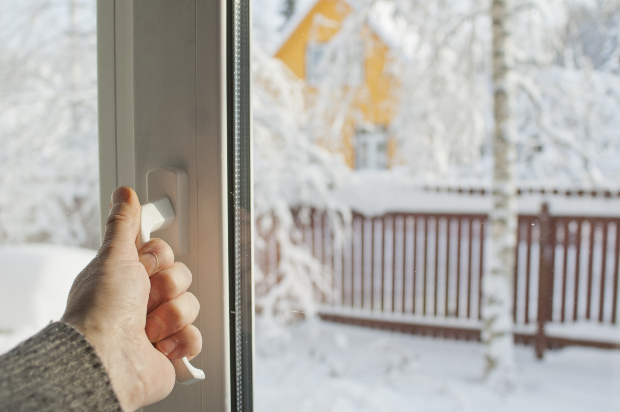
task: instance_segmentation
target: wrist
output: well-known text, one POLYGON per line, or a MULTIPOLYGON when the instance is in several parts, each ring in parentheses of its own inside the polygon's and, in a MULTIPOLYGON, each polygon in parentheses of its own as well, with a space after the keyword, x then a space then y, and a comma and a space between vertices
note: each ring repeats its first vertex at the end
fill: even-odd
POLYGON ((88 322, 75 322, 69 319, 62 318, 63 322, 73 327, 83 334, 94 349, 101 361, 107 373, 114 391, 124 411, 134 411, 141 407, 145 398, 145 387, 143 378, 139 372, 141 368, 136 363, 135 357, 123 350, 123 346, 127 347, 131 347, 131 343, 127 342, 123 345, 116 342, 114 336, 119 336, 118 334, 110 331, 105 332, 96 324, 89 325, 88 322))

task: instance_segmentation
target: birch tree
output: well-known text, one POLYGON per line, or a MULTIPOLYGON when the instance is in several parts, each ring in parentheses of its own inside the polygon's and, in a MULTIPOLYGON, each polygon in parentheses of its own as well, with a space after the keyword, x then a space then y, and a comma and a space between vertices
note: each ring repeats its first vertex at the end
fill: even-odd
POLYGON ((493 206, 489 216, 490 230, 486 268, 483 279, 482 314, 483 324, 482 339, 486 346, 486 363, 485 370, 491 379, 502 388, 509 388, 515 382, 514 340, 512 330, 512 294, 513 274, 517 227, 516 152, 512 85, 510 77, 511 51, 508 15, 510 0, 493 0, 491 11, 493 36, 492 46, 493 78, 493 108, 495 123, 495 129, 493 139, 493 206))

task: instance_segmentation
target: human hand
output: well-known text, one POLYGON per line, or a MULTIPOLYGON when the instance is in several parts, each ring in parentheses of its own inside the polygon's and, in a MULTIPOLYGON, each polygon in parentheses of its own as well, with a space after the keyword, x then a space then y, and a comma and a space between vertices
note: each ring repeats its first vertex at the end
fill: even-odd
POLYGON ((198 316, 199 304, 194 295, 186 291, 191 282, 191 273, 183 263, 174 262, 173 250, 161 239, 152 239, 138 251, 135 245, 139 230, 141 210, 137 196, 131 188, 120 187, 112 194, 112 203, 107 221, 103 243, 96 256, 74 281, 62 321, 71 324, 83 333, 95 348, 107 371, 115 391, 124 410, 132 411, 165 398, 172 390, 175 380, 175 371, 169 359, 193 358, 200 352, 202 344, 201 333, 191 324, 198 316))

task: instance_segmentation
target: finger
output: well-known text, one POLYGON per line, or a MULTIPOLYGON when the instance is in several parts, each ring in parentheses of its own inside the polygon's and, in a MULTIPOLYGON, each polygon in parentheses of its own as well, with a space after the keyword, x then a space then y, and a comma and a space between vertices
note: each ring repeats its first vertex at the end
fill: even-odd
POLYGON ((202 337, 200 332, 194 325, 189 325, 167 338, 160 341, 156 344, 156 348, 159 350, 170 359, 179 359, 185 357, 191 359, 200 353, 202 346, 202 337))
POLYGON ((167 243, 160 239, 151 239, 150 241, 143 245, 139 252, 139 260, 144 266, 149 276, 161 270, 169 268, 174 264, 174 255, 172 249, 167 243))
POLYGON ((192 275, 189 269, 181 262, 175 262, 171 267, 158 272, 150 277, 151 286, 147 308, 148 314, 155 308, 165 302, 175 299, 187 290, 192 281, 192 275))
POLYGON ((198 301, 194 295, 186 291, 178 297, 159 306, 147 315, 145 329, 147 336, 150 341, 154 343, 166 338, 177 332, 194 321, 198 314, 200 306, 198 301))
POLYGON ((105 232, 101 252, 104 253, 116 253, 129 254, 133 259, 136 255, 135 248, 135 242, 138 235, 141 211, 138 198, 135 192, 130 187, 118 187, 112 195, 112 204, 105 227, 105 232))

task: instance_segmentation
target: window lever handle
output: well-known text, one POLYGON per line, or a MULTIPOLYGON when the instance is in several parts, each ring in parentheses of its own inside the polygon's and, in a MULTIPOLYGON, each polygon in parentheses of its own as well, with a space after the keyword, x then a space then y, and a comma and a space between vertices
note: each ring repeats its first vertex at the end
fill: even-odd
MULTIPOLYGON (((140 232, 138 238, 138 250, 150 240, 151 233, 169 227, 173 222, 175 218, 175 214, 170 201, 168 197, 162 197, 152 202, 142 205, 142 212, 140 226, 140 232)), ((177 383, 187 385, 206 379, 203 371, 191 365, 186 357, 171 360, 175 370, 177 383)))

